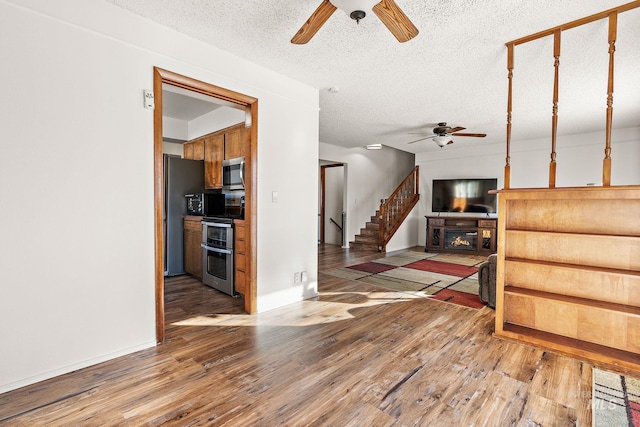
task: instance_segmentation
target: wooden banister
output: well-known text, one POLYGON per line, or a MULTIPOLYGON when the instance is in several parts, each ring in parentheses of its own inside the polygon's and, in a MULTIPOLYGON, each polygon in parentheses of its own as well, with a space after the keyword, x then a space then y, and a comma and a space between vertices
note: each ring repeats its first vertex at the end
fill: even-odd
POLYGON ((382 199, 379 211, 379 251, 386 251, 386 245, 408 215, 419 199, 419 166, 416 166, 387 199, 382 199))

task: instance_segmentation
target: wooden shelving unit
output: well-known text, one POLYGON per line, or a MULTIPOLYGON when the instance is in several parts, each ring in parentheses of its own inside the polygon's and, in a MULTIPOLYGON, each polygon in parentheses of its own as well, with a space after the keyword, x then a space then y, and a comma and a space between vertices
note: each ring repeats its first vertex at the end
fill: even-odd
POLYGON ((562 353, 588 359, 595 364, 614 366, 621 369, 640 371, 640 186, 596 187, 501 190, 499 196, 497 290, 495 335, 553 349, 562 353))

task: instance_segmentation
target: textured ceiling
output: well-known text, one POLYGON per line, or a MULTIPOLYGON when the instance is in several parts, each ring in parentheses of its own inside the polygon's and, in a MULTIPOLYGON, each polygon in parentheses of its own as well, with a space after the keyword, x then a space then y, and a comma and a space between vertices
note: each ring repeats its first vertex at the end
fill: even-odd
MULTIPOLYGON (((429 140, 407 145, 419 136, 410 133, 430 130, 437 122, 445 121, 451 126, 464 126, 469 133, 487 133, 487 138, 456 138, 454 148, 462 149, 469 144, 505 143, 507 78, 505 42, 515 39, 623 4, 620 0, 548 0, 526 1, 504 0, 395 0, 420 32, 417 38, 400 44, 372 12, 358 25, 339 9, 334 13, 307 45, 293 45, 289 41, 322 0, 104 0, 130 11, 320 89, 320 141, 346 147, 355 147, 377 143, 416 153, 439 148, 429 140), (329 93, 330 86, 339 88, 339 93, 329 93)), ((604 130, 608 55, 607 22, 603 20, 563 33, 560 69, 559 134, 604 130)), ((552 110, 553 46, 551 39, 544 39, 515 48, 513 139, 549 137, 552 110)), ((640 126, 640 8, 620 14, 616 58, 616 91, 614 97, 614 127, 640 126)))

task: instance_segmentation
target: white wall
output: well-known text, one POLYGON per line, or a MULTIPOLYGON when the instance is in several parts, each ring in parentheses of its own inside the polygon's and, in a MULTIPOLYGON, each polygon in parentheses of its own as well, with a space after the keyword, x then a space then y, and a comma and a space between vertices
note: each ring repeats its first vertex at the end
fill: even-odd
POLYGON ((318 155, 318 91, 98 0, 68 0, 60 3, 41 0, 0 0, 0 49, 4 66, 0 67, 0 81, 4 83, 0 108, 3 136, 0 172, 0 269, 3 275, 0 302, 0 343, 0 393, 18 387, 151 346, 155 345, 153 166, 153 111, 143 108, 143 89, 152 89, 155 66, 259 98, 257 252, 258 310, 262 311, 317 294, 316 191, 318 155), (309 283, 293 285, 293 272, 308 270, 309 283), (271 191, 279 191, 278 203, 271 203, 271 191))
POLYGON ((206 114, 188 122, 188 132, 189 140, 232 126, 245 121, 245 112, 241 110, 222 106, 206 114))
MULTIPOLYGON (((416 164, 420 166, 420 183, 422 197, 420 203, 420 243, 424 244, 426 237, 424 215, 431 215, 431 187, 433 179, 462 178, 498 178, 498 189, 504 188, 504 171, 506 148, 504 143, 485 144, 479 142, 457 149, 455 144, 440 150, 421 153, 416 155, 416 164)), ((605 137, 604 132, 559 136, 557 144, 557 187, 585 186, 589 184, 602 185, 602 161, 604 157, 605 137)), ((511 145, 511 188, 525 188, 548 187, 548 174, 550 158, 550 138, 521 141, 513 141, 511 145)), ((628 129, 614 129, 612 133, 612 185, 640 185, 640 127, 628 129)), ((456 213, 442 215, 456 216, 456 213)))
POLYGON ((162 146, 162 150, 163 154, 175 155, 178 156, 183 157, 183 144, 181 143, 172 143, 174 142, 163 141, 162 146))
MULTIPOLYGON (((363 148, 348 149, 325 143, 320 143, 320 159, 345 164, 347 169, 346 188, 347 195, 344 209, 347 213, 347 223, 346 236, 347 242, 353 241, 355 236, 370 218, 380 206, 380 200, 389 196, 409 173, 415 165, 414 154, 394 149, 386 146, 381 150, 367 150, 363 148)), ((416 206, 387 246, 387 252, 414 246, 418 243, 418 210, 416 206)))
POLYGON ((177 140, 188 141, 189 139, 189 122, 182 120, 164 116, 163 119, 163 137, 177 140))

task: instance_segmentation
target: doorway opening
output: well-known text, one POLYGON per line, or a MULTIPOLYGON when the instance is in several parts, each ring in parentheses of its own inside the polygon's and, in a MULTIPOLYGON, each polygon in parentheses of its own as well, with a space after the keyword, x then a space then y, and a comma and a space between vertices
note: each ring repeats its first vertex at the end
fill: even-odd
POLYGON ((165 332, 164 289, 164 257, 163 212, 164 183, 163 170, 163 99, 162 95, 163 85, 169 85, 196 93, 209 96, 244 107, 247 113, 246 122, 249 140, 245 154, 245 213, 246 235, 246 253, 248 257, 246 268, 246 292, 244 300, 244 307, 246 312, 252 314, 256 312, 256 304, 257 286, 255 273, 256 269, 256 209, 257 141, 258 100, 252 97, 158 68, 154 66, 154 93, 155 99, 154 122, 154 224, 155 246, 155 291, 156 313, 156 342, 164 342, 165 332))
POLYGON ((339 245, 344 248, 349 246, 346 240, 346 227, 347 223, 346 212, 346 165, 341 163, 321 161, 320 165, 319 196, 320 194, 319 207, 320 207, 319 218, 318 242, 322 244, 326 243, 329 244, 339 245))

